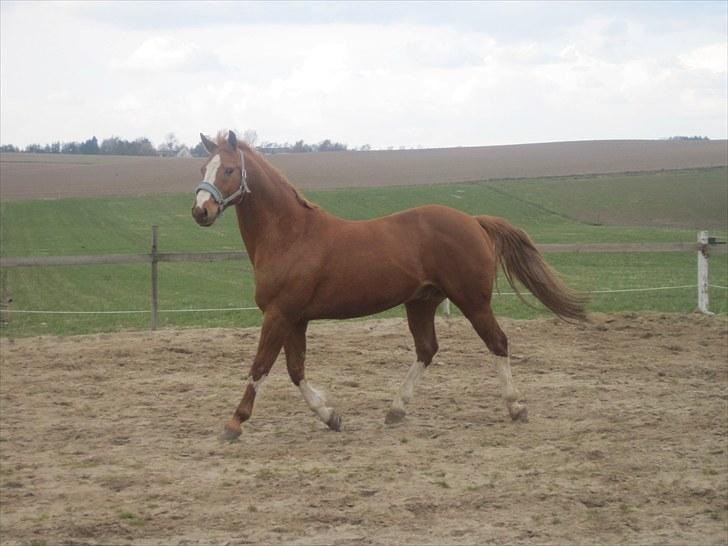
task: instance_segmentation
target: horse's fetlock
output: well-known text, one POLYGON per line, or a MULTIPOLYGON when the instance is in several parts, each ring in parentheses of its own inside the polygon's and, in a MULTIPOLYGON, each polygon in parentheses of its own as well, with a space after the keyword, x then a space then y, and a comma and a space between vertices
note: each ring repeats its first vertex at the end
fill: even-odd
POLYGON ((235 420, 239 423, 238 424, 246 421, 250 419, 252 412, 249 410, 245 409, 243 410, 239 409, 235 411, 235 415, 234 420, 235 420))

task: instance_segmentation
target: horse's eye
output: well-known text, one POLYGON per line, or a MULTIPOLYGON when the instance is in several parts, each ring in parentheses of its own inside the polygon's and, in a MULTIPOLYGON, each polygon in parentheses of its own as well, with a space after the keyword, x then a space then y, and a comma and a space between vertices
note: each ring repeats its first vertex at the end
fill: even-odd
POLYGON ((234 169, 232 168, 226 168, 224 171, 225 175, 229 176, 230 175, 234 172, 234 169))

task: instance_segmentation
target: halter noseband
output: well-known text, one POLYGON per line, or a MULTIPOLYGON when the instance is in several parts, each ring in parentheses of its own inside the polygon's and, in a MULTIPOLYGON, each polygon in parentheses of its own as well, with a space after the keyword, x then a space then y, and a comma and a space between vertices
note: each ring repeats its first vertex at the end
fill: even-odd
POLYGON ((195 188, 195 195, 203 190, 209 192, 220 208, 220 214, 236 199, 246 193, 251 193, 249 188, 247 185, 247 175, 244 162, 244 154, 242 150, 240 150, 241 164, 241 183, 237 190, 226 198, 224 198, 221 192, 214 184, 203 181, 195 188))

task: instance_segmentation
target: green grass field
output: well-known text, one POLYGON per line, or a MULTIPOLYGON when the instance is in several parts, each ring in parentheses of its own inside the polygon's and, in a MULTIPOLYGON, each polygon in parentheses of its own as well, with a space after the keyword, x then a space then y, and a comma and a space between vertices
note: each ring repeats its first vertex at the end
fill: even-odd
MULTIPOLYGON (((499 215, 526 230, 538 243, 603 242, 652 242, 695 241, 697 227, 710 228, 713 235, 726 239, 728 200, 725 168, 626 175, 509 181, 412 187, 369 188, 310 192, 306 196, 334 214, 353 219, 371 218, 422 204, 441 203, 470 213, 499 215)), ((0 245, 4 256, 95 254, 149 252, 151 224, 160 225, 160 252, 243 250, 232 210, 212 228, 200 229, 191 218, 192 191, 189 195, 75 199, 2 203, 0 208, 1 230, 0 245)), ((149 310, 150 268, 144 265, 10 269, 3 273, 5 294, 13 299, 8 309, 82 311, 149 310)), ((693 253, 644 254, 551 254, 546 257, 571 285, 582 290, 598 290, 687 285, 696 283, 696 259, 693 253)), ((160 309, 253 307, 253 287, 249 265, 240 261, 205 264, 160 264, 160 309)), ((148 327, 149 314, 29 315, 3 313, 2 335, 14 337, 48 333, 65 334, 148 327)), ((593 294, 589 311, 604 312, 652 310, 664 312, 691 312, 696 306, 696 288, 661 291, 593 294)), ((258 325, 260 316, 257 311, 227 311, 208 313, 160 313, 163 327, 258 325)), ((495 298, 496 313, 522 319, 546 313, 527 307, 514 296, 504 295, 495 298)), ((711 284, 728 286, 728 270, 725 254, 711 259, 711 284)), ((728 290, 711 289, 711 309, 722 314, 728 309, 728 290)), ((501 278, 499 285, 503 292, 513 291, 501 278)), ((403 316, 401 307, 385 314, 403 316)))
POLYGON ((561 214, 584 223, 596 225, 624 225, 686 228, 694 230, 713 229, 725 231, 728 220, 728 167, 709 169, 672 171, 556 178, 541 180, 521 180, 516 185, 507 181, 493 182, 492 187, 513 197, 561 214))

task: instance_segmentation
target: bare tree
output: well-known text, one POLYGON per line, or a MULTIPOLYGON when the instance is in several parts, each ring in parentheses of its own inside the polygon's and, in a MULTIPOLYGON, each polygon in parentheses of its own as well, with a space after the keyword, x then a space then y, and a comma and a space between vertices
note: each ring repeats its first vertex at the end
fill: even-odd
POLYGON ((180 146, 178 141, 174 133, 169 133, 166 137, 165 142, 159 145, 158 149, 159 155, 170 157, 175 156, 178 151, 180 146))
POLYGON ((257 131, 253 129, 249 129, 244 131, 243 136, 243 140, 250 146, 254 148, 256 144, 258 138, 257 131))

